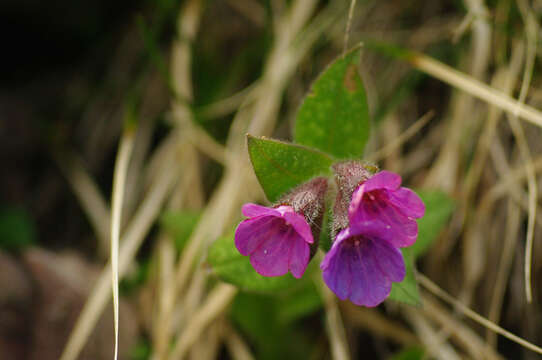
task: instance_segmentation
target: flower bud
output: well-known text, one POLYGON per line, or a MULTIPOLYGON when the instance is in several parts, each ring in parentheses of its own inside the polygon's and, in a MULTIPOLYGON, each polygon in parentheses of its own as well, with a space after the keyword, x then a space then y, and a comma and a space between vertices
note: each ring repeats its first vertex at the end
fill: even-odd
POLYGON ((371 165, 357 161, 347 161, 334 164, 332 168, 335 174, 335 180, 337 187, 337 195, 333 211, 334 211, 334 216, 331 231, 331 238, 335 239, 336 235, 342 230, 348 227, 349 224, 348 211, 352 197, 353 192, 364 182, 372 176, 378 169, 376 166, 371 165))
POLYGON ((278 204, 291 206, 295 212, 303 215, 310 226, 314 242, 310 245, 311 251, 310 257, 314 256, 318 248, 320 234, 323 218, 325 211, 325 201, 328 184, 328 180, 323 177, 317 177, 297 187, 280 199, 278 204))

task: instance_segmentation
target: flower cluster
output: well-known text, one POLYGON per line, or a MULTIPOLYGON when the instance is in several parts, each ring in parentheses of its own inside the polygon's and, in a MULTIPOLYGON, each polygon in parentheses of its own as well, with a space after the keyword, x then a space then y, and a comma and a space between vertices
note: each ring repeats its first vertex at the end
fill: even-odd
MULTIPOLYGON (((326 285, 342 300, 348 299, 356 305, 372 307, 381 304, 390 294, 392 282, 401 282, 405 275, 405 264, 399 248, 410 246, 415 243, 418 233, 416 219, 424 215, 425 207, 420 198, 411 190, 401 186, 401 176, 388 171, 372 172, 370 168, 358 162, 350 161, 334 165, 336 193, 331 230, 333 244, 320 265, 326 285)), ((249 204, 243 205, 243 214, 248 218, 240 223, 235 234, 235 245, 241 254, 250 257, 251 264, 258 273, 264 276, 279 276, 290 272, 296 279, 301 277, 316 250, 325 207, 325 199, 329 189, 327 178, 318 177, 296 188, 281 199, 277 205, 271 207, 249 204)))

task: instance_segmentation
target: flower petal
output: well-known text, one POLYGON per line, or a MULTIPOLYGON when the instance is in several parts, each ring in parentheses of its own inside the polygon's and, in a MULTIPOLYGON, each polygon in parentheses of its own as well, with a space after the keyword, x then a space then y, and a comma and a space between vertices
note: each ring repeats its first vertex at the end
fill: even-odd
POLYGON ((293 212, 285 212, 283 216, 287 223, 291 225, 305 242, 312 244, 314 242, 312 232, 310 226, 303 215, 297 213, 293 212))
POLYGON ((404 260, 401 252, 396 248, 392 246, 387 242, 384 241, 372 240, 370 245, 368 245, 367 256, 371 259, 372 263, 385 277, 394 282, 402 282, 405 276, 406 270, 404 260))
POLYGON ((281 215, 278 211, 272 208, 267 207, 256 204, 251 203, 247 203, 242 206, 242 212, 244 216, 252 218, 255 217, 265 215, 270 215, 277 216, 277 217, 281 215))
POLYGON ((385 170, 377 173, 363 183, 360 187, 363 187, 363 191, 368 192, 375 190, 381 189, 394 190, 398 189, 401 184, 401 177, 397 174, 385 170))
POLYGON ((292 274, 295 278, 301 278, 305 271, 309 261, 310 254, 310 250, 309 246, 305 240, 301 236, 296 236, 296 238, 287 240, 291 242, 289 256, 289 269, 292 274))
POLYGON ((284 220, 279 217, 269 216, 261 216, 255 218, 242 221, 238 226, 235 233, 235 243, 236 247, 241 254, 245 256, 249 255, 260 246, 261 243, 267 238, 273 237, 273 234, 277 232, 284 224, 284 220))
POLYGON ((389 192, 388 196, 389 202, 398 208, 402 212, 407 216, 414 218, 420 218, 424 216, 425 210, 425 206, 423 202, 417 194, 413 191, 405 187, 401 187, 401 188, 393 192, 389 192))
POLYGON ((365 231, 363 228, 370 224, 372 228, 371 235, 389 241, 394 247, 402 247, 411 246, 416 240, 418 233, 418 227, 416 221, 406 216, 393 205, 389 203, 384 199, 378 197, 373 200, 361 202, 359 207, 356 211, 351 213, 350 220, 350 224, 354 233, 359 234, 365 231))
POLYGON ((255 270, 262 276, 280 276, 285 274, 288 272, 289 258, 289 254, 292 243, 291 236, 296 233, 292 227, 284 227, 262 241, 257 249, 252 252, 250 256, 250 261, 255 270))
POLYGON ((350 295, 350 287, 352 280, 352 273, 350 267, 350 263, 348 255, 348 249, 343 244, 343 240, 348 237, 348 229, 344 229, 337 237, 337 239, 330 250, 325 256, 320 266, 324 281, 329 288, 342 300, 346 300, 350 295))
POLYGON ((357 246, 352 247, 350 259, 352 271, 355 275, 352 282, 350 300, 355 304, 370 307, 376 306, 383 302, 389 295, 391 291, 391 281, 381 270, 373 254, 374 250, 374 244, 376 241, 366 239, 364 243, 357 246))

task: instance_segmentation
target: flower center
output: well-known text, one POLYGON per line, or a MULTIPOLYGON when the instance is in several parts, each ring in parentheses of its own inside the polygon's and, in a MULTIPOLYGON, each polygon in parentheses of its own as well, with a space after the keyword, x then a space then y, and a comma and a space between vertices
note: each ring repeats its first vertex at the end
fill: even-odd
POLYGON ((361 248, 365 246, 370 240, 361 235, 357 235, 347 239, 345 245, 351 247, 361 248))

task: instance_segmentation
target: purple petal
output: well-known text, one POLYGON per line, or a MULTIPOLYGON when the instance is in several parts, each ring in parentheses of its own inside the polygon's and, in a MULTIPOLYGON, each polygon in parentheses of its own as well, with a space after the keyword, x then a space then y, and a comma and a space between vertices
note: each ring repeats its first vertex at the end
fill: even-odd
POLYGON ((351 286, 351 292, 350 299, 354 304, 362 306, 373 307, 378 305, 386 299, 391 291, 391 280, 386 277, 379 267, 372 254, 373 250, 372 240, 366 240, 365 244, 358 246, 353 246, 351 252, 350 258, 352 271, 356 275, 353 279, 351 286))
POLYGON ((290 271, 295 278, 301 278, 306 269, 308 262, 309 262, 310 250, 309 246, 305 240, 301 237, 298 236, 294 239, 290 239, 291 245, 290 244, 289 263, 289 267, 290 271))
POLYGON ((306 242, 311 244, 314 242, 311 229, 304 216, 294 212, 293 213, 293 209, 291 212, 285 212, 283 216, 287 223, 292 226, 302 239, 306 242))
POLYGON ((407 216, 414 218, 420 218, 424 216, 425 210, 425 205, 417 194, 411 190, 402 186, 401 188, 395 191, 389 192, 389 202, 399 209, 407 216))
POLYGON ((292 234, 295 234, 294 228, 283 228, 279 231, 276 231, 273 235, 266 238, 260 243, 259 247, 250 254, 250 261, 255 270, 262 276, 280 276, 286 274, 288 271, 290 249, 292 245, 291 240, 292 234))
POLYGON ((418 227, 416 221, 403 214, 399 209, 381 197, 378 197, 373 200, 365 201, 361 202, 359 207, 354 211, 350 212, 350 224, 356 234, 363 232, 363 228, 368 224, 372 224, 373 228, 371 234, 377 237, 391 242, 394 247, 402 247, 411 246, 416 240, 418 233, 418 227))
POLYGON ((398 249, 392 246, 387 242, 384 241, 372 240, 370 245, 370 249, 367 250, 367 254, 376 268, 378 268, 381 273, 390 280, 394 282, 402 282, 406 273, 405 265, 402 254, 398 249))
POLYGON ((369 192, 375 190, 381 189, 394 190, 398 189, 401 184, 401 177, 397 174, 385 170, 377 173, 363 183, 360 187, 363 187, 365 192, 369 192))
POLYGON ((252 219, 248 219, 241 222, 238 226, 235 233, 235 243, 236 247, 241 254, 245 256, 250 255, 253 251, 257 249, 264 240, 271 237, 283 226, 284 222, 280 217, 268 216, 263 216, 252 219))
MULTIPOLYGON (((357 305, 372 307, 376 306, 383 302, 390 294, 392 282, 403 281, 405 274, 405 266, 401 252, 386 241, 377 238, 373 238, 366 234, 356 236, 350 227, 340 232, 330 251, 326 255, 321 265, 324 280, 328 287, 342 300, 348 299, 357 305)), ((365 229, 371 229, 370 225, 365 229)))
POLYGON ((266 215, 280 216, 280 213, 276 210, 272 208, 267 207, 251 203, 247 203, 242 206, 242 212, 244 216, 252 218, 255 217, 259 216, 266 215))
POLYGON ((348 229, 341 231, 329 252, 325 256, 320 266, 323 273, 323 277, 325 284, 342 300, 347 299, 350 295, 350 287, 352 279, 352 273, 350 268, 350 264, 348 250, 343 241, 348 237, 348 229))

